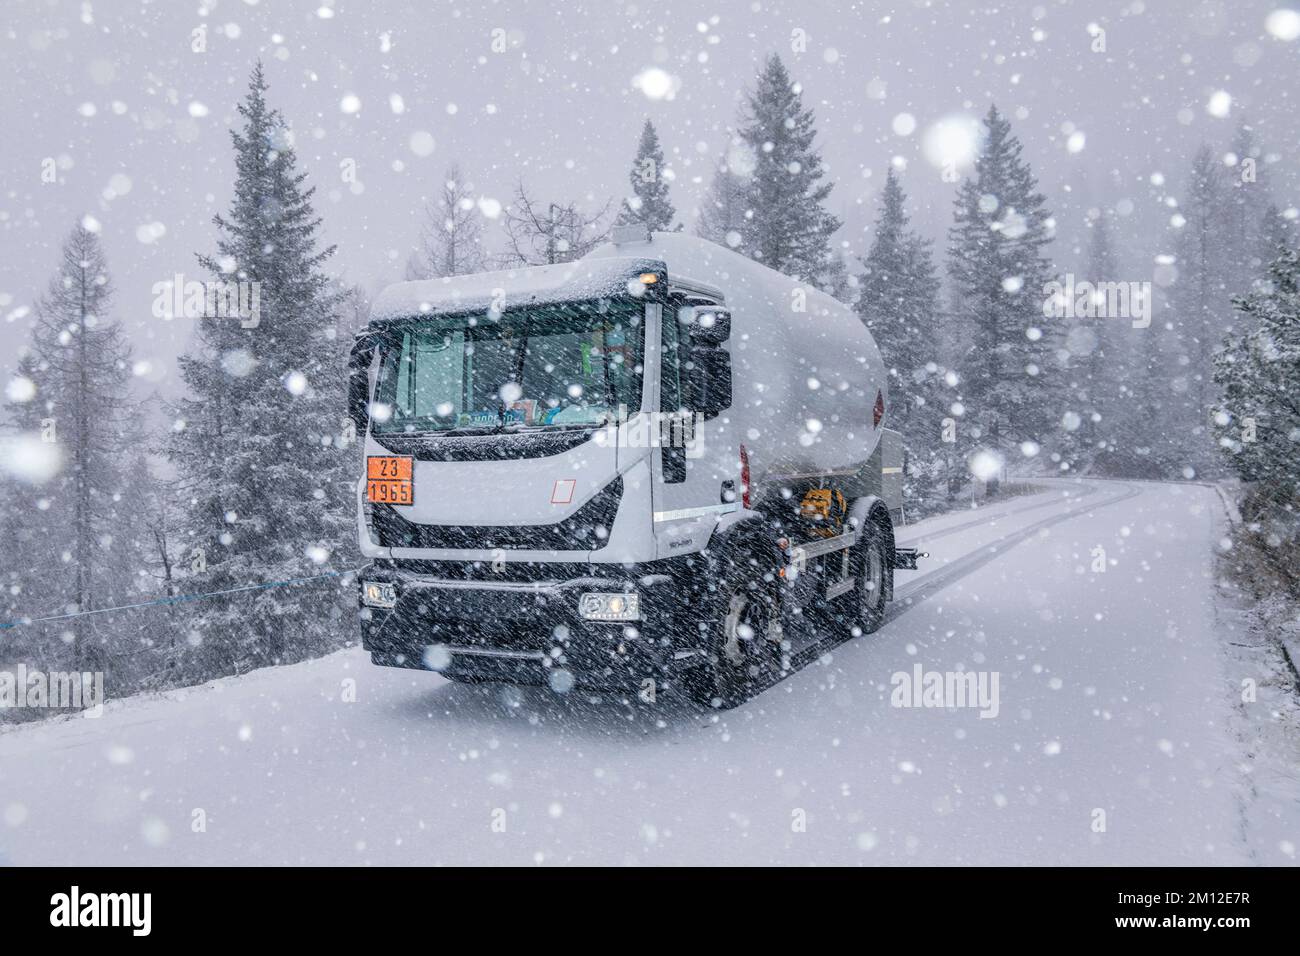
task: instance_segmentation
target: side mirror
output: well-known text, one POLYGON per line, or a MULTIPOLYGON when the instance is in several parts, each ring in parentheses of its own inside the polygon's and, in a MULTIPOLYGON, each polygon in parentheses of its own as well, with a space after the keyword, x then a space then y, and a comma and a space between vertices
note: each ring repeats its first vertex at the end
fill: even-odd
POLYGON ((688 377, 690 409, 700 414, 706 419, 713 418, 732 404, 732 371, 729 353, 723 348, 693 344, 690 354, 688 377))
POLYGON ((349 417, 355 426, 358 436, 364 435, 368 425, 369 413, 369 372, 378 339, 372 336, 360 335, 357 339, 349 356, 348 368, 347 411, 349 417))
POLYGON ((731 334, 731 315, 728 309, 714 306, 690 306, 679 311, 679 322, 686 327, 693 342, 709 346, 717 346, 728 340, 731 334))

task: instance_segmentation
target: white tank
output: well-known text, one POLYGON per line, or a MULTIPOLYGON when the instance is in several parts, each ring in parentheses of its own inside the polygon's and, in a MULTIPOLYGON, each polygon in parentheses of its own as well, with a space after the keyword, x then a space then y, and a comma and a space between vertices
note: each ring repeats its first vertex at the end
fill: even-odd
POLYGON ((851 496, 869 492, 863 467, 874 452, 890 417, 885 369, 875 341, 854 311, 829 295, 709 241, 680 233, 657 232, 647 241, 610 243, 593 250, 587 259, 636 256, 664 261, 671 287, 681 282, 720 290, 731 315, 732 331, 726 347, 732 355, 733 403, 726 413, 734 441, 745 446, 751 468, 751 488, 768 491, 775 484, 807 487, 811 478, 851 496))

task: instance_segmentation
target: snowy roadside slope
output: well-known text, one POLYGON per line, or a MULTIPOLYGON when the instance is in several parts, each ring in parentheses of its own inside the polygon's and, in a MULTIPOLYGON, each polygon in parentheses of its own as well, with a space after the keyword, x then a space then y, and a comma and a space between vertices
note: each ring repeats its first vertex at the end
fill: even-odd
MULTIPOLYGON (((820 660, 733 712, 710 715, 662 697, 657 705, 596 704, 539 690, 451 685, 432 674, 372 668, 359 650, 110 708, 102 720, 55 720, 0 734, 0 853, 15 864, 538 863, 1248 863, 1233 778, 1234 748, 1225 726, 1229 705, 1212 604, 1213 490, 1197 486, 1061 481, 1051 492, 912 526, 902 536, 932 552, 927 572, 899 576, 899 606, 881 632, 820 652, 820 660), (919 663, 928 670, 982 669, 1000 674, 1000 714, 890 707, 890 677, 919 663), (1115 561, 1104 574, 1089 571, 1097 544, 1115 561), (194 810, 206 813, 206 832, 192 832, 194 810), (1092 829, 1097 808, 1106 810, 1106 832, 1092 829), (343 701, 347 680, 356 680, 357 702, 343 701)), ((1290 863, 1277 851, 1258 862, 1290 863)))

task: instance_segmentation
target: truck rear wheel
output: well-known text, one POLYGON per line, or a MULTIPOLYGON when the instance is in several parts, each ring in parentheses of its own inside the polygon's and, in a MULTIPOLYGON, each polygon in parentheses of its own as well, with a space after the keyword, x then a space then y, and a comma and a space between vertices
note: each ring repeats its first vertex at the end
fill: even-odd
POLYGON ((872 633, 883 625, 888 585, 888 577, 891 573, 889 556, 883 531, 875 521, 868 520, 864 528, 862 537, 855 547, 854 566, 857 605, 855 626, 863 633, 872 633))
POLYGON ((715 598, 713 611, 707 623, 705 655, 689 681, 690 695, 702 706, 730 710, 747 699, 753 687, 760 686, 779 672, 781 663, 780 626, 777 582, 765 582, 756 568, 739 566, 715 598))

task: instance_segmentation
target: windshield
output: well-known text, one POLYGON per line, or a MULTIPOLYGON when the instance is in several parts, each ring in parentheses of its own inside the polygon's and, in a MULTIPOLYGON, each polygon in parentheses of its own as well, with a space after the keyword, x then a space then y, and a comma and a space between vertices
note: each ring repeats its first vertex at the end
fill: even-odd
POLYGON ((620 404, 635 412, 641 408, 643 345, 643 306, 637 303, 602 300, 509 310, 495 318, 486 314, 436 317, 393 331, 383 352, 372 411, 372 430, 378 434, 467 431, 599 425, 616 417, 620 404))

